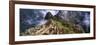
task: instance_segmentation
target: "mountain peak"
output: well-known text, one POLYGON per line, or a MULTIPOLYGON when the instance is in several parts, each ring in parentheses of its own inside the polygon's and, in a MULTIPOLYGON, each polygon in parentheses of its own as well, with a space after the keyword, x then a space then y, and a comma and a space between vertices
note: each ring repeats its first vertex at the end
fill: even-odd
POLYGON ((50 19, 54 16, 49 12, 48 11, 45 17, 46 20, 50 19))

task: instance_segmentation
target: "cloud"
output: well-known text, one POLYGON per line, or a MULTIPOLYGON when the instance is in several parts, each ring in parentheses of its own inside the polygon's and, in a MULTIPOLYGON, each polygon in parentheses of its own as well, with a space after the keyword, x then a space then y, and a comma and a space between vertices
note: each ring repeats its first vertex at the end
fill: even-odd
POLYGON ((47 9, 39 11, 44 15, 44 18, 47 12, 51 12, 51 13, 53 16, 57 14, 59 11, 60 10, 52 10, 48 9, 49 10, 45 10, 47 9))
POLYGON ((88 26, 89 24, 90 26, 90 15, 87 13, 85 13, 85 17, 83 21, 84 24, 88 26))

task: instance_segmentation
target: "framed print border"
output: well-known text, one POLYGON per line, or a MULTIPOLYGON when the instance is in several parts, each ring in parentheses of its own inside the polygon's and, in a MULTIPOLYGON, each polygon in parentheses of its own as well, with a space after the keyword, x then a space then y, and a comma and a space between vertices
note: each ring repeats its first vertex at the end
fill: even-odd
POLYGON ((96 24, 95 21, 96 23, 95 15, 96 17, 95 10, 96 10, 94 5, 85 5, 71 4, 65 4, 57 3, 53 3, 39 2, 33 2, 19 1, 10 1, 9 5, 10 3, 9 8, 9 44, 19 44, 32 43, 38 43, 49 42, 53 42, 66 41, 71 41, 80 40, 84 40, 95 39, 96 37, 96 31, 95 26, 96 28, 96 24), (67 7, 74 7, 87 8, 92 8, 93 10, 93 18, 94 16, 93 22, 93 26, 94 24, 93 28, 94 32, 93 33, 93 37, 89 37, 75 38, 68 38, 54 39, 40 40, 34 40, 20 41, 15 41, 15 4, 22 4, 35 5, 49 6, 54 6, 67 7))

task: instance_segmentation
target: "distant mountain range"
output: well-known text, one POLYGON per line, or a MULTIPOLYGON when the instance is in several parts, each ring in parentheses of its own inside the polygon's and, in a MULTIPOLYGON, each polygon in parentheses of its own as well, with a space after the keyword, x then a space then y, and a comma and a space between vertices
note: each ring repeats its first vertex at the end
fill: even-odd
MULTIPOLYGON (((72 11, 58 10, 57 14, 56 15, 52 15, 54 14, 50 12, 47 12, 45 16, 41 13, 41 10, 36 10, 26 9, 22 9, 20 12, 20 28, 21 32, 24 32, 25 30, 30 28, 33 27, 40 25, 41 26, 42 25, 46 25, 44 24, 49 23, 47 22, 51 20, 54 22, 52 23, 59 27, 58 25, 61 25, 59 26, 63 28, 67 31, 65 31, 66 33, 71 32, 75 33, 73 30, 83 30, 81 31, 76 31, 76 33, 81 32, 82 34, 82 32, 89 33, 90 31, 90 15, 89 17, 90 13, 91 12, 85 11, 72 11)), ((50 24, 52 24, 51 22, 50 24)))

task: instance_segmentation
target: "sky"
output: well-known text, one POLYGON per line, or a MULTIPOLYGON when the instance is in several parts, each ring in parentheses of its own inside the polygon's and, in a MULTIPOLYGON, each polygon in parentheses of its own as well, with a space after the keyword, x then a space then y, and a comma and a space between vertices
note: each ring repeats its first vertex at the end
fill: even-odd
POLYGON ((53 10, 50 9, 46 10, 41 10, 40 12, 44 14, 45 16, 47 12, 50 12, 53 16, 57 14, 59 11, 60 10, 53 10))

